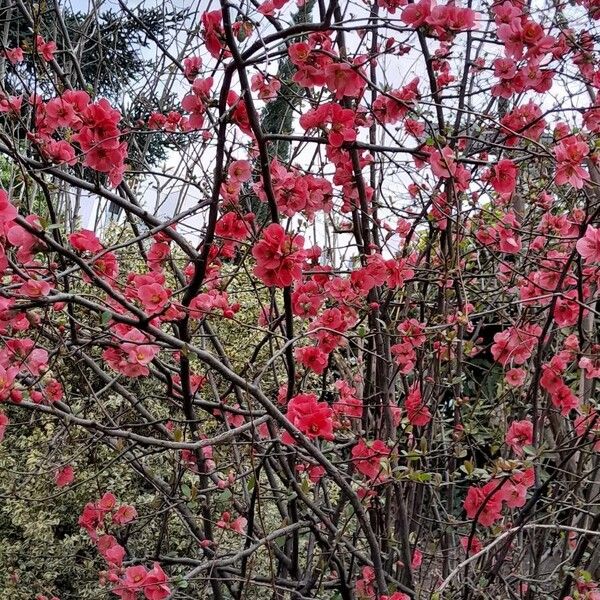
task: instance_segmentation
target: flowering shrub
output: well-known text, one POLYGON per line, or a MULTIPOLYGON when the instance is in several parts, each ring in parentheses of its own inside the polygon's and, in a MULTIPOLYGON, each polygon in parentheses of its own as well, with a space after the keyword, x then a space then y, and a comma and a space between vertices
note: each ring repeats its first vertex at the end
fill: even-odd
MULTIPOLYGON (((39 451, 14 470, 31 482, 46 478, 58 504, 86 489, 78 519, 83 571, 99 580, 98 589, 125 600, 196 597, 391 600, 414 598, 598 598, 600 577, 598 473, 600 346, 597 324, 600 276, 600 129, 597 6, 593 3, 452 2, 270 0, 214 4, 161 42, 141 21, 139 34, 151 40, 157 55, 153 82, 132 82, 121 106, 84 79, 74 47, 60 47, 44 32, 2 49, 0 239, 0 439, 14 461, 31 422, 28 453, 57 426, 66 432, 60 456, 39 451), (146 83, 177 99, 177 109, 138 117, 128 110, 134 97, 144 98, 146 83), (169 159, 158 172, 143 160, 139 139, 159 137, 169 142, 169 159), (124 473, 136 484, 124 498, 119 484, 124 473), (85 453, 98 472, 78 468, 85 453), (114 473, 108 487, 101 472, 114 473)), ((26 597, 84 597, 56 577, 44 586, 27 583, 26 597)), ((31 23, 37 6, 23 1, 14 10, 31 23)), ((14 484, 5 495, 22 508, 27 496, 14 484)), ((19 589, 19 577, 9 572, 10 590, 19 589)))

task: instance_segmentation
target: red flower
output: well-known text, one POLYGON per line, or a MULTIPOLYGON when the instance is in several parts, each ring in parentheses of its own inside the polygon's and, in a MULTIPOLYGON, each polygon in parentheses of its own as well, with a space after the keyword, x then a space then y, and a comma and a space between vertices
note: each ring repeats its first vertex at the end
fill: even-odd
POLYGON ((389 13, 394 14, 397 8, 401 7, 406 5, 408 0, 378 0, 378 6, 386 9, 389 13))
POLYGON ((439 5, 432 7, 430 13, 426 18, 426 23, 434 28, 437 35, 441 39, 447 39, 455 33, 472 29, 475 25, 475 18, 476 14, 471 8, 462 8, 450 3, 443 5, 439 5))
POLYGON ((416 29, 425 23, 427 18, 431 12, 431 0, 420 0, 420 2, 408 5, 402 10, 401 20, 406 24, 416 29))
POLYGON ((56 486, 60 488, 70 485, 74 479, 74 468, 70 465, 66 465, 56 471, 54 477, 56 486))
POLYGON ((523 385, 527 375, 526 371, 521 368, 514 368, 507 371, 505 375, 505 379, 510 386, 514 387, 518 387, 523 385))
POLYGON ((38 35, 36 37, 36 48, 37 52, 45 61, 50 62, 54 59, 54 53, 56 50, 56 43, 53 41, 45 42, 42 36, 38 35))
POLYGON ((7 428, 9 424, 9 418, 2 412, 0 412, 0 442, 4 439, 5 433, 7 428))
POLYGON ((589 148, 587 143, 572 135, 562 140, 554 149, 554 153, 558 164, 555 175, 555 180, 557 185, 562 185, 568 183, 577 189, 581 189, 586 181, 590 179, 589 173, 581 166, 581 162, 589 153, 589 148))
POLYGON ((506 435, 505 440, 506 444, 519 456, 522 456, 524 446, 531 445, 533 440, 533 422, 526 420, 520 421, 513 421, 510 426, 506 435))
POLYGON ((14 205, 11 203, 5 190, 0 189, 0 220, 5 223, 14 220, 18 214, 18 212, 14 205))
POLYGON ((577 241, 576 246, 578 253, 583 257, 585 262, 600 262, 600 228, 596 228, 591 225, 588 225, 584 236, 577 241))
POLYGON ((470 486, 464 504, 465 510, 469 519, 474 519, 477 515, 477 522, 485 527, 489 527, 496 521, 501 518, 502 502, 502 495, 499 491, 494 491, 499 485, 498 481, 493 480, 481 487, 470 486))
POLYGON ((80 252, 88 252, 95 253, 99 252, 104 248, 96 236, 94 232, 90 230, 83 229, 70 234, 68 237, 69 242, 74 249, 80 252))
POLYGON ((252 250, 252 254, 257 262, 254 272, 267 286, 282 287, 288 287, 296 280, 300 279, 302 275, 302 265, 305 258, 305 253, 303 249, 304 241, 302 236, 287 235, 280 224, 271 224, 264 231, 261 239, 252 250))
MULTIPOLYGON (((310 394, 300 394, 293 397, 289 402, 286 416, 288 420, 310 439, 320 438, 331 440, 334 438, 333 433, 332 409, 324 402, 318 402, 317 396, 310 394)), ((289 443, 289 436, 286 436, 286 443, 289 443)))
POLYGON ((431 413, 428 408, 423 402, 420 390, 417 383, 411 389, 405 401, 408 419, 413 426, 421 427, 427 425, 430 421, 432 417, 431 413))
POLYGON ((519 365, 524 364, 531 355, 537 344, 541 329, 538 325, 527 325, 522 328, 512 327, 502 332, 495 334, 494 339, 494 343, 491 348, 491 352, 495 360, 503 366, 510 362, 519 365))
POLYGON ((502 194, 509 194, 515 191, 518 172, 518 167, 509 159, 501 159, 494 168, 492 177, 490 179, 490 183, 496 192, 502 194))
POLYGON ((352 460, 357 470, 362 474, 374 481, 381 481, 387 478, 387 474, 382 471, 381 461, 390 454, 390 450, 384 442, 380 440, 376 440, 368 444, 362 439, 352 448, 352 460))
POLYGON ((315 372, 317 374, 322 374, 326 368, 328 363, 328 354, 324 352, 318 347, 312 346, 297 348, 295 351, 295 357, 299 363, 315 372))
POLYGON ((202 60, 199 56, 194 56, 185 58, 183 62, 184 68, 184 74, 188 81, 193 82, 199 73, 200 69, 202 66, 202 60))
POLYGON ((137 296, 143 306, 145 311, 152 314, 160 311, 168 301, 169 297, 169 293, 160 283, 151 283, 149 284, 141 285, 137 291, 137 296))
POLYGON ((201 18, 202 24, 202 29, 201 34, 205 42, 207 49, 214 58, 219 58, 223 53, 223 58, 230 56, 230 52, 226 50, 225 39, 222 23, 222 14, 221 10, 208 11, 203 13, 201 18))
POLYGON ((125 504, 122 504, 113 515, 112 520, 114 524, 121 526, 131 522, 132 521, 137 518, 137 512, 134 506, 125 504))
POLYGON ((47 119, 52 122, 52 126, 55 128, 60 127, 71 127, 78 118, 76 114, 73 105, 59 97, 48 101, 45 108, 47 119))
POLYGON ((332 103, 323 104, 300 117, 300 124, 304 129, 308 130, 313 128, 330 126, 328 136, 329 144, 335 148, 341 147, 344 142, 351 142, 356 140, 355 121, 355 114, 353 110, 344 108, 338 104, 332 103))
POLYGON ((119 580, 118 585, 111 591, 118 596, 123 600, 137 600, 137 593, 141 588, 147 573, 146 568, 142 565, 137 565, 135 566, 127 567, 123 578, 119 580))
POLYGON ((5 53, 8 60, 12 65, 20 63, 24 60, 24 55, 23 50, 19 47, 14 48, 5 50, 5 53))
POLYGON ((251 91, 258 91, 258 98, 267 102, 274 100, 276 98, 281 87, 281 82, 277 79, 273 77, 266 78, 265 76, 260 73, 255 73, 251 79, 251 91))
POLYGON ((241 515, 234 519, 233 520, 230 512, 226 511, 222 513, 221 519, 217 522, 217 526, 221 528, 233 531, 241 535, 245 535, 246 531, 247 523, 247 519, 241 515))
POLYGON ((336 100, 341 100, 345 97, 355 98, 360 96, 366 84, 365 80, 359 73, 356 66, 352 66, 348 64, 335 62, 328 65, 325 70, 326 84, 329 89, 334 93, 336 100))
POLYGON ((143 581, 143 591, 147 600, 163 600, 172 594, 170 588, 168 585, 168 578, 166 574, 162 569, 159 564, 155 562, 152 569, 147 574, 143 581))

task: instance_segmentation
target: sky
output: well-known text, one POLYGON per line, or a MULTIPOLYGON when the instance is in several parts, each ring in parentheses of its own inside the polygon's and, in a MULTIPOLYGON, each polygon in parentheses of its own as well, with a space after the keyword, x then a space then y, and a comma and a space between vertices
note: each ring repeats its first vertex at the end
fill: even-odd
MULTIPOLYGON (((139 188, 139 193, 145 206, 158 216, 171 217, 175 211, 186 209, 198 202, 202 195, 195 187, 183 185, 160 175, 153 175, 145 178, 139 188)), ((378 72, 379 85, 394 88, 402 87, 415 76, 424 76, 422 65, 419 61, 420 52, 414 51, 402 57, 381 56, 378 72)), ((179 153, 171 153, 163 169, 166 175, 176 175, 186 180, 192 173, 201 178, 204 171, 208 174, 206 182, 207 193, 210 193, 210 176, 212 172, 214 157, 214 148, 209 147, 196 154, 197 148, 190 146, 188 156, 183 156, 179 153)), ((212 60, 204 48, 198 34, 191 38, 182 34, 175 38, 169 50, 180 59, 189 55, 201 55, 205 65, 210 65, 212 60)), ((383 190, 390 197, 397 196, 399 202, 407 202, 406 189, 411 180, 403 171, 389 168, 385 175, 383 190)), ((82 202, 82 226, 89 228, 104 222, 105 207, 102 203, 93 200, 82 202)), ((564 101, 573 102, 569 89, 558 88, 539 100, 548 106, 564 101)), ((349 23, 364 23, 368 14, 364 5, 355 2, 349 4, 349 10, 346 16, 349 23)), ((191 3, 175 0, 175 6, 197 9, 197 15, 208 9, 216 9, 219 3, 215 0, 201 0, 191 3)), ((182 232, 197 239, 204 221, 204 214, 199 214, 187 220, 189 228, 182 227, 182 232)), ((322 245, 323 236, 321 232, 325 226, 321 220, 307 232, 312 241, 322 245)), ((182 78, 173 83, 172 89, 179 98, 183 98, 190 86, 182 78)), ((71 0, 74 9, 85 11, 94 5, 93 0, 71 0)), ((299 164, 309 164, 314 148, 301 153, 296 159, 299 164)), ((103 0, 102 7, 119 9, 116 0, 103 0)), ((494 55, 500 51, 497 47, 483 48, 481 53, 494 55)), ((270 73, 276 73, 277 63, 273 60, 269 68, 270 73)), ((127 0, 128 7, 138 6, 138 2, 127 0)), ((219 87, 219 72, 215 76, 215 89, 219 87)), ((349 35, 351 53, 353 41, 357 37, 349 35)), ((147 7, 155 5, 153 0, 142 4, 147 7)), ((245 158, 241 151, 235 158, 245 158)), ((400 39, 401 34, 391 33, 400 39)), ((531 8, 535 12, 535 1, 531 8)), ((242 135, 242 141, 249 141, 242 135)), ((381 142, 390 141, 384 137, 381 142)), ((157 53, 156 60, 161 60, 157 53)), ((293 1, 289 6, 295 6, 293 1)))

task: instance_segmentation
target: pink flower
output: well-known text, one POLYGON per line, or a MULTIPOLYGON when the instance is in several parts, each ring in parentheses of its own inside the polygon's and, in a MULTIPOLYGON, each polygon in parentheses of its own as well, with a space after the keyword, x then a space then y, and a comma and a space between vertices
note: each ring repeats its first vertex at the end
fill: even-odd
POLYGON ((518 168, 510 159, 501 159, 494 167, 492 176, 490 179, 490 183, 496 192, 502 194, 509 194, 515 191, 518 172, 518 168))
POLYGON ((276 99, 282 83, 277 79, 273 77, 266 77, 260 73, 255 73, 251 79, 251 91, 258 91, 258 98, 267 102, 276 99))
POLYGON ((55 163, 72 165, 76 164, 77 160, 75 150, 67 141, 63 140, 56 141, 52 140, 43 147, 43 152, 49 159, 55 163))
POLYGON ((517 387, 522 386, 526 378, 526 370, 519 368, 513 368, 506 372, 505 379, 508 384, 513 387, 517 387))
POLYGON ((137 296, 143 306, 145 311, 152 314, 160 311, 166 304, 169 298, 169 294, 160 283, 150 283, 149 284, 141 285, 137 291, 137 296))
POLYGON ((155 562, 152 569, 147 574, 143 581, 143 590, 146 600, 163 600, 168 597, 171 593, 170 587, 168 585, 168 577, 159 564, 155 562))
POLYGON ((11 64, 18 64, 24 60, 24 55, 23 50, 19 47, 14 48, 5 50, 7 58, 11 64))
POLYGON ((361 94, 366 84, 365 79, 361 77, 356 67, 354 67, 346 63, 341 63, 333 62, 325 68, 326 85, 334 93, 336 100, 341 100, 345 97, 357 98, 361 94))
POLYGON ((340 422, 345 419, 358 419, 362 417, 363 408, 363 404, 361 400, 355 396, 356 389, 352 387, 343 380, 337 380, 335 386, 339 392, 339 400, 332 405, 332 408, 337 421, 340 422))
POLYGON ((524 485, 510 480, 501 488, 502 499, 509 508, 520 508, 526 503, 527 487, 524 485))
POLYGON ((442 39, 447 39, 449 35, 474 28, 476 12, 469 8, 462 8, 457 6, 452 3, 447 3, 449 4, 433 6, 429 15, 426 19, 426 23, 434 27, 437 35, 442 39))
POLYGON ((421 551, 417 548, 415 548, 412 558, 411 563, 411 569, 415 570, 419 568, 422 564, 423 559, 423 555, 421 551))
POLYGON ((408 419, 413 426, 421 427, 427 425, 431 420, 432 416, 430 411, 426 404, 423 402, 420 390, 417 383, 411 389, 405 401, 408 419))
POLYGON ((431 151, 429 160, 432 172, 436 177, 445 178, 450 178, 454 176, 456 172, 456 165, 454 153, 449 146, 445 146, 440 152, 438 149, 431 151))
POLYGON ((113 523, 119 526, 122 526, 129 523, 137 518, 137 512, 134 506, 125 504, 122 504, 117 510, 114 514, 112 518, 113 523))
POLYGON ((523 456, 523 447, 526 446, 531 445, 533 441, 533 423, 528 420, 523 420, 521 421, 513 421, 508 430, 505 439, 506 444, 519 456, 523 456))
POLYGON ((254 273, 268 286, 283 287, 290 286, 293 282, 301 278, 305 253, 303 249, 304 243, 304 238, 300 236, 287 235, 280 224, 271 224, 264 230, 262 238, 253 246, 252 253, 257 263, 254 273))
POLYGON ((559 385, 555 391, 551 395, 551 400, 553 405, 558 408, 563 416, 568 416, 570 411, 579 407, 579 399, 573 392, 568 385, 563 383, 559 385))
POLYGON ((183 62, 184 70, 184 74, 188 81, 193 82, 197 76, 202 66, 202 60, 199 56, 194 56, 185 58, 183 62))
POLYGON ((45 296, 49 294, 51 290, 51 286, 47 281, 30 279, 23 284, 20 288, 20 292, 21 294, 30 298, 39 298, 45 296))
POLYGON ((588 225, 584 236, 577 241, 576 248, 579 254, 584 258, 585 262, 600 262, 600 228, 596 228, 591 225, 588 225))
POLYGON ((491 348, 491 352, 495 360, 504 366, 510 362, 517 365, 523 365, 531 355, 537 344, 541 329, 538 325, 526 325, 521 328, 513 327, 494 335, 494 343, 491 348))
MULTIPOLYGON (((19 248, 17 255, 17 259, 25 263, 32 259, 36 251, 44 247, 44 243, 31 233, 15 223, 9 223, 6 233, 6 238, 10 244, 19 248)), ((29 224, 29 225, 37 230, 42 230, 38 215, 31 214, 24 218, 29 224)))
POLYGON ((110 492, 106 492, 99 501, 98 499, 97 505, 99 509, 106 512, 114 509, 116 505, 116 498, 114 494, 110 492))
POLYGON ((2 412, 0 412, 0 442, 2 442, 4 438, 6 430, 9 424, 9 418, 2 412))
POLYGON ((495 490, 499 485, 498 481, 493 480, 481 487, 471 486, 468 490, 466 498, 464 502, 464 506, 468 519, 475 519, 477 515, 477 522, 484 527, 489 527, 496 521, 501 518, 502 500, 502 495, 495 490))
MULTIPOLYGON (((318 402, 317 396, 313 394, 299 394, 291 399, 288 404, 286 418, 304 434, 310 439, 321 438, 329 440, 333 440, 333 425, 332 416, 333 412, 326 402, 318 402)), ((290 436, 286 436, 285 443, 292 443, 290 436)))
POLYGON ((468 555, 476 554, 482 550, 482 545, 480 540, 475 535, 471 539, 466 536, 462 536, 459 541, 461 546, 468 555))
POLYGON ((22 105, 23 100, 22 96, 5 96, 0 93, 0 113, 7 113, 15 115, 19 115, 22 105))
POLYGON ((252 168, 250 162, 246 160, 234 160, 230 165, 228 169, 228 174, 231 181, 243 183, 251 179, 252 177, 252 168))
POLYGON ((374 481, 381 481, 387 478, 387 474, 382 469, 381 461, 390 454, 390 450, 386 444, 381 440, 376 440, 368 444, 361 438, 358 443, 352 448, 352 459, 357 471, 374 481))
POLYGON ((329 355, 321 350, 320 348, 312 346, 297 348, 295 351, 295 357, 298 362, 318 374, 322 374, 327 367, 329 355))
POLYGON ((356 581, 356 589, 357 595, 361 598, 375 599, 376 598, 374 586, 375 578, 375 572, 373 568, 374 567, 366 566, 362 568, 362 577, 356 581))
POLYGON ((150 373, 147 365, 158 355, 160 348, 154 344, 146 343, 148 340, 142 333, 136 330, 132 330, 124 336, 124 340, 119 347, 110 347, 105 350, 102 355, 104 359, 112 369, 129 377, 135 377, 146 376, 150 373))
POLYGON ((49 62, 54 59, 54 53, 56 50, 56 45, 54 41, 45 42, 42 36, 38 35, 36 37, 36 48, 38 53, 45 61, 49 62))
POLYGON ((219 528, 230 530, 241 535, 245 535, 246 531, 247 524, 247 520, 244 516, 239 516, 232 520, 232 515, 227 511, 223 512, 220 520, 216 524, 219 528))
POLYGON ((108 563, 117 566, 121 566, 126 553, 124 548, 119 544, 114 536, 110 535, 101 535, 97 541, 97 547, 99 552, 108 563))
POLYGON ((379 122, 386 124, 392 124, 396 123, 407 115, 410 109, 416 102, 420 96, 418 89, 419 78, 415 78, 404 87, 396 90, 391 90, 384 95, 379 95, 373 104, 372 109, 374 115, 379 122))
POLYGON ((13 221, 17 217, 18 211, 10 201, 7 194, 5 190, 0 189, 0 221, 6 222, 13 221))
POLYGON ((401 7, 406 5, 408 0, 378 0, 378 6, 385 8, 390 14, 394 14, 397 8, 401 7))
POLYGON ((56 471, 54 477, 56 486, 60 488, 68 486, 73 482, 74 478, 74 468, 70 465, 66 465, 56 471))
POLYGON ((401 322, 397 329, 403 342, 407 342, 416 348, 422 347, 426 340, 426 337, 424 333, 425 324, 419 322, 415 319, 409 319, 401 322))
POLYGON ((526 502, 527 490, 532 486, 535 481, 535 474, 533 468, 529 468, 523 471, 516 471, 502 487, 499 493, 501 494, 503 502, 510 508, 521 508, 526 502))
POLYGON ((84 508, 79 518, 78 523, 80 527, 85 528, 88 533, 93 540, 97 540, 98 538, 97 530, 103 522, 105 511, 99 508, 96 503, 87 503, 84 508))
POLYGON ((69 242, 74 249, 80 252, 85 252, 98 253, 104 248, 96 236, 94 232, 90 230, 83 229, 70 234, 68 237, 69 242))
POLYGON ((401 20, 406 24, 416 29, 425 23, 427 18, 431 12, 431 0, 420 0, 419 2, 406 6, 403 10, 401 16, 401 20))
POLYGON ((48 121, 52 123, 52 127, 56 128, 61 127, 72 127, 73 125, 78 119, 72 104, 59 97, 48 100, 45 109, 48 121))
POLYGON ((207 49, 214 58, 219 58, 221 54, 225 57, 229 56, 230 52, 226 49, 224 33, 222 23, 222 14, 220 9, 212 11, 207 11, 203 13, 201 18, 202 22, 202 27, 201 34, 205 42, 207 49))
POLYGON ((356 140, 355 121, 355 111, 345 108, 334 102, 329 103, 322 104, 304 114, 300 118, 300 125, 306 130, 314 128, 322 128, 330 125, 328 136, 329 144, 335 148, 339 148, 346 142, 352 142, 356 140))
MULTIPOLYGON (((573 326, 578 322, 580 311, 580 306, 576 300, 577 296, 577 291, 573 290, 564 294, 565 295, 558 298, 554 308, 553 315, 555 321, 559 327, 569 327, 573 326)), ((582 310, 583 315, 587 314, 587 310, 582 310)))
MULTIPOLYGON (((116 255, 112 252, 108 252, 99 258, 95 259, 91 265, 96 275, 103 278, 114 280, 118 274, 119 268, 116 255)), ((88 276, 84 274, 84 280, 88 276)))
POLYGON ((565 138, 555 147, 554 152, 557 163, 557 169, 555 175, 555 182, 559 185, 568 183, 577 189, 581 189, 586 181, 588 181, 590 177, 587 171, 581 165, 582 160, 589 154, 589 148, 586 142, 581 140, 576 136, 572 135, 565 138))
POLYGON ((136 600, 138 591, 142 588, 147 572, 146 568, 142 565, 137 565, 135 566, 127 567, 123 578, 119 580, 119 584, 112 591, 123 600, 136 600))
POLYGON ((159 349, 158 347, 150 344, 133 344, 127 343, 123 344, 123 348, 126 352, 129 360, 132 364, 145 365, 149 364, 158 353, 159 349))

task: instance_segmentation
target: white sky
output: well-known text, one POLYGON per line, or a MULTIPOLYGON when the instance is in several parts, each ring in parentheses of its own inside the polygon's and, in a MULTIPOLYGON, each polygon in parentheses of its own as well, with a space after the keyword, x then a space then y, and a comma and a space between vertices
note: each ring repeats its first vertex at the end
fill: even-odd
MULTIPOLYGON (((213 170, 214 148, 209 148, 196 155, 197 148, 190 146, 188 156, 183 157, 178 153, 171 153, 164 168, 167 177, 146 177, 139 191, 145 206, 159 216, 172 217, 174 209, 183 211, 197 203, 201 196, 197 189, 168 179, 169 173, 186 179, 189 175, 188 167, 191 161, 197 165, 192 171, 200 178, 205 171, 209 179, 213 170)), ((378 66, 379 86, 401 87, 418 75, 423 79, 423 89, 427 90, 421 53, 417 50, 402 57, 383 55, 378 66)), ((190 39, 182 33, 173 42, 169 51, 180 58, 191 55, 200 55, 203 59, 205 67, 214 64, 213 60, 203 47, 199 36, 190 39)), ((387 196, 397 197, 399 203, 408 204, 406 189, 411 180, 409 176, 388 166, 383 189, 387 196)), ((572 96, 569 89, 555 85, 551 92, 542 97, 538 94, 530 95, 547 108, 563 103, 572 96)), ((82 226, 92 229, 98 218, 98 202, 82 202, 82 226)), ((207 0, 198 0, 192 3, 176 0, 168 4, 196 10, 198 15, 207 9, 218 8, 218 2, 207 0)), ((181 226, 180 230, 195 239, 204 222, 204 214, 198 214, 185 220, 189 228, 181 226)), ((308 242, 323 244, 322 230, 324 226, 321 218, 307 233, 308 242)), ((364 5, 351 2, 347 16, 364 21, 368 14, 364 5)), ((501 47, 491 46, 482 48, 481 55, 486 57, 487 64, 501 51, 501 47)), ((91 0, 70 0, 74 9, 85 11, 98 2, 91 0)), ((190 86, 181 78, 171 88, 182 98, 190 86)), ((299 154, 298 162, 308 163, 314 151, 314 146, 299 154)), ((116 0, 103 0, 102 7, 119 9, 116 0)), ((357 40, 356 34, 347 34, 350 51, 357 40)), ((400 33, 381 30, 382 37, 389 35, 403 39, 400 33)), ((415 140, 403 138, 400 142, 410 146, 415 145, 415 140)), ((277 63, 273 62, 269 68, 270 73, 276 73, 277 63)), ((216 73, 214 89, 219 89, 219 74, 216 73)), ((437 43, 429 40, 431 52, 437 47, 437 43)), ((291 0, 286 10, 295 9, 295 2, 291 0)), ((156 4, 153 0, 142 4, 147 8, 156 4)), ((532 10, 536 19, 541 21, 542 15, 535 15, 535 1, 532 10)), ((249 140, 238 132, 236 136, 244 142, 249 140)), ((234 158, 245 158, 244 153, 239 151, 234 158)), ((128 6, 133 7, 140 3, 128 0, 128 6)), ((386 136, 380 142, 390 142, 390 138, 386 136)), ((161 56, 159 51, 155 59, 160 62, 161 56)), ((407 156, 400 158, 406 163, 407 156)), ((210 186, 210 179, 205 182, 210 186)))

